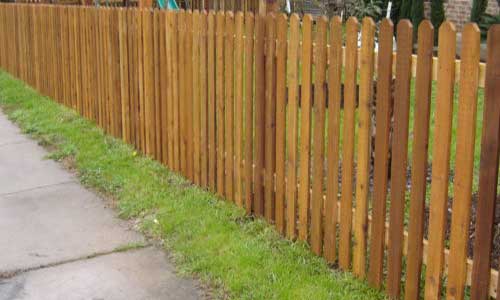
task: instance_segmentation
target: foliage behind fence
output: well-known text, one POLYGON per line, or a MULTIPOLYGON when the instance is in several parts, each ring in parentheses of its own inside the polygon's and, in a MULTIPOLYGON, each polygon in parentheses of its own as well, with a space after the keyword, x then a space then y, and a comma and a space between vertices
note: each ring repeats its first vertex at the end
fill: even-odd
POLYGON ((439 30, 438 59, 432 58, 435 31, 427 20, 418 27, 417 55, 413 55, 413 31, 411 23, 403 19, 397 26, 397 52, 393 55, 394 25, 385 19, 377 29, 372 19, 349 19, 344 26, 337 16, 331 20, 267 15, 155 11, 150 10, 9 4, 0 7, 0 66, 45 94, 94 121, 108 133, 125 141, 201 186, 209 189, 253 214, 266 218, 286 237, 310 242, 312 251, 379 288, 384 284, 390 297, 438 299, 443 292, 450 299, 463 299, 466 288, 472 299, 497 298, 498 271, 490 269, 491 240, 497 191, 500 124, 500 26, 491 27, 488 43, 488 58, 485 76, 479 64, 480 32, 475 24, 465 26, 462 38, 464 46, 459 64, 455 61, 456 33, 453 24, 445 22, 439 30), (478 85, 485 86, 483 128, 473 257, 467 257, 472 191, 478 85), (432 78, 437 79, 433 134, 431 182, 427 181, 432 78), (456 150, 451 147, 454 92, 459 92, 456 150), (446 233, 450 185, 454 187, 449 239, 446 233), (411 84, 415 86, 413 130, 409 135, 411 84), (456 157, 453 182, 449 177, 451 151, 456 157), (411 170, 411 191, 407 186, 407 169, 411 170), (411 162, 408 154, 409 142, 412 146, 411 162), (361 30, 361 47, 358 43, 359 26, 361 30), (424 235, 424 225, 428 223, 428 235, 424 235), (429 221, 425 217, 426 206, 429 211, 429 221))

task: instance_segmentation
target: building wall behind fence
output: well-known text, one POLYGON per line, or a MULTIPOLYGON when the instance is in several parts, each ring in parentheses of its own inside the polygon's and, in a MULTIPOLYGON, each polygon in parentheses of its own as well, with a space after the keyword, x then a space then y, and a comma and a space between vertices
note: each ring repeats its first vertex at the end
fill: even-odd
POLYGON ((277 230, 287 238, 307 241, 315 253, 378 288, 384 286, 391 297, 402 298, 402 284, 405 299, 417 299, 423 293, 427 299, 438 299, 443 292, 451 299, 463 299, 466 287, 474 300, 497 297, 498 272, 490 268, 491 236, 497 193, 500 114, 500 26, 493 26, 489 33, 487 66, 479 63, 480 32, 474 24, 464 26, 462 61, 455 61, 456 28, 447 21, 439 30, 439 58, 432 58, 435 31, 427 20, 419 26, 417 54, 413 54, 413 29, 408 20, 397 24, 397 51, 393 53, 394 26, 386 19, 377 28, 371 19, 349 19, 344 26, 338 17, 331 20, 267 15, 179 12, 152 10, 13 4, 1 4, 0 9, 0 66, 44 94, 93 121, 109 134, 121 139, 194 182, 275 225, 277 230), (478 87, 484 87, 484 114, 482 123, 481 162, 478 172, 473 170, 478 87), (474 256, 468 258, 466 250, 471 207, 472 181, 478 177, 479 182, 476 214, 474 256), (458 111, 456 148, 451 145, 453 110, 458 111), (447 224, 448 190, 453 185, 451 224, 447 224), (434 85, 436 95, 431 126, 431 91, 434 85), (449 178, 452 152, 455 156, 453 182, 449 178), (407 190, 407 169, 411 166, 411 190, 407 190), (428 151, 430 126, 434 142, 432 150, 428 151), (432 166, 431 183, 427 182, 428 164, 432 166), (361 45, 358 49, 358 29, 361 33, 361 45), (429 224, 427 236, 423 230, 425 222, 429 224), (375 35, 379 49, 375 53, 375 35), (416 95, 410 93, 412 84, 416 95))
MULTIPOLYGON (((449 0, 444 2, 445 13, 446 19, 456 24, 458 30, 461 30, 466 23, 470 22, 470 17, 472 6, 473 0, 449 0)), ((488 0, 488 4, 487 6, 486 13, 493 15, 497 15, 500 14, 500 7, 497 0, 488 0)), ((431 1, 424 1, 425 14, 426 18, 430 19, 431 9, 431 1)))

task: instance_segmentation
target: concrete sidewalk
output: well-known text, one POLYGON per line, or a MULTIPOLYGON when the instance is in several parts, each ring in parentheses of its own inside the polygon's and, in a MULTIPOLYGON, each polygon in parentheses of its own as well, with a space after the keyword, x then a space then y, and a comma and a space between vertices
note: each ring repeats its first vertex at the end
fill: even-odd
POLYGON ((76 178, 55 162, 44 158, 48 153, 35 142, 24 136, 0 111, 0 300, 15 299, 121 299, 201 299, 203 294, 194 280, 178 278, 163 251, 147 244, 142 236, 130 229, 127 222, 117 219, 114 213, 99 196, 81 186, 76 178))

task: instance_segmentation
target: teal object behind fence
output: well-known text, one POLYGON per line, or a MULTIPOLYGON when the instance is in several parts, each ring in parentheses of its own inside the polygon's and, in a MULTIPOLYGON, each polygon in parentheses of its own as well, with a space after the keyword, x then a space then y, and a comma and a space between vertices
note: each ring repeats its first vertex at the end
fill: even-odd
MULTIPOLYGON (((167 8, 173 10, 179 10, 179 7, 176 1, 174 0, 168 0, 168 3, 167 8)), ((161 1, 165 1, 163 0, 158 0, 161 1)))

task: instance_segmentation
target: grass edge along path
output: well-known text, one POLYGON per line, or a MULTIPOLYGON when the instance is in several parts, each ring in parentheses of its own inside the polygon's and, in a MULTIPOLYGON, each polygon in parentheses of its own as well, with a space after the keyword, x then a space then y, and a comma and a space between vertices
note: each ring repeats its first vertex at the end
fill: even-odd
POLYGON ((43 145, 53 150, 49 158, 68 161, 75 168, 82 183, 116 200, 120 215, 124 218, 135 218, 140 220, 141 228, 165 242, 165 247, 170 250, 180 273, 194 275, 213 288, 213 298, 257 299, 384 299, 383 294, 370 288, 364 283, 355 279, 352 275, 331 270, 323 259, 312 254, 306 245, 285 240, 269 225, 262 221, 245 216, 244 211, 193 185, 156 162, 137 154, 133 148, 114 138, 107 136, 91 122, 79 117, 77 113, 50 100, 4 72, 0 70, 0 105, 11 120, 17 123, 25 134, 29 134, 43 145))

